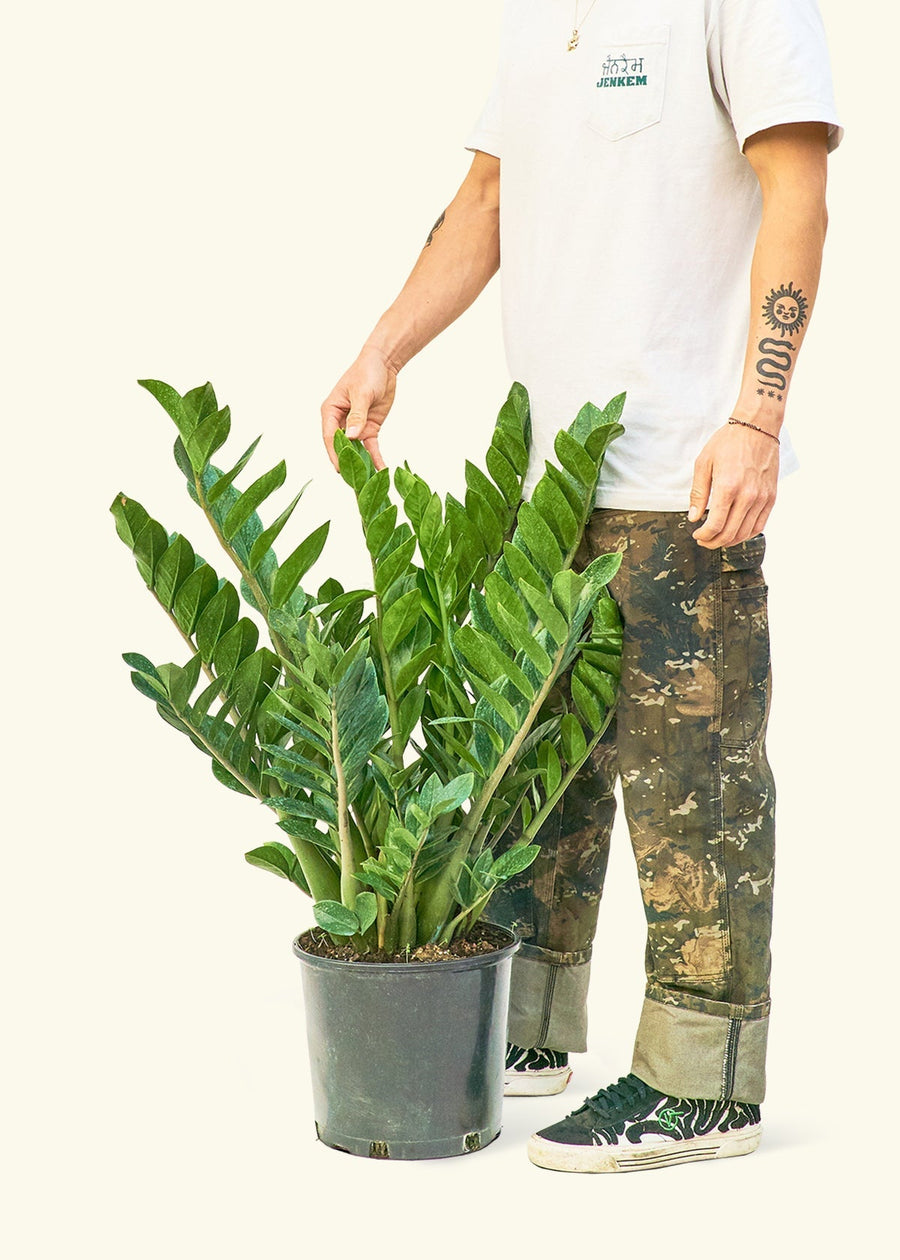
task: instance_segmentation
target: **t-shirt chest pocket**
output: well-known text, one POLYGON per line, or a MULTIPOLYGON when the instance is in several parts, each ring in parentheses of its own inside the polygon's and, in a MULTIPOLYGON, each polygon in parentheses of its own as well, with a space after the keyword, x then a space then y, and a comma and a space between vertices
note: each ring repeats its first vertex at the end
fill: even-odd
POLYGON ((590 93, 587 120, 588 126, 609 141, 617 141, 660 121, 663 111, 669 42, 669 25, 662 25, 651 28, 631 29, 619 36, 602 34, 591 45, 591 77, 586 89, 590 93))

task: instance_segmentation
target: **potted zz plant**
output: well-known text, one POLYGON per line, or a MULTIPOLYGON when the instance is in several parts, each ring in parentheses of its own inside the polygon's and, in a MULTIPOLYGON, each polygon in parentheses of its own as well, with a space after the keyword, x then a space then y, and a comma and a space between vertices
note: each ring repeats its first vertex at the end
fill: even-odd
POLYGON ((615 703, 622 639, 616 606, 605 589, 621 558, 606 554, 573 571, 607 446, 621 431, 622 394, 602 410, 588 403, 554 441, 558 465, 549 461, 529 500, 521 497, 532 428, 527 391, 516 382, 499 414, 482 470, 467 460, 465 501, 438 495, 404 464, 392 480, 406 519, 399 520, 388 468, 378 470, 360 443, 335 434, 341 475, 355 493, 372 572, 370 588, 347 590, 333 577, 309 593, 301 582, 322 552, 330 523, 321 524, 280 562, 273 548, 304 490, 267 526, 258 514, 286 478, 283 460, 241 490, 236 486, 260 438, 225 472, 211 461, 230 435, 230 414, 207 383, 182 395, 163 381, 141 380, 178 427, 173 453, 190 495, 237 572, 237 585, 218 574, 181 533, 170 533, 136 501, 119 492, 110 505, 119 535, 133 553, 141 577, 182 636, 190 659, 157 665, 138 653, 124 653, 135 687, 208 758, 219 782, 271 809, 286 840, 270 840, 246 852, 246 860, 289 881, 312 898, 315 923, 292 942, 302 968, 317 1134, 329 1146, 370 1157, 416 1159, 476 1151, 499 1134, 510 964, 518 939, 486 916, 492 891, 535 859, 537 832, 603 734, 615 703))

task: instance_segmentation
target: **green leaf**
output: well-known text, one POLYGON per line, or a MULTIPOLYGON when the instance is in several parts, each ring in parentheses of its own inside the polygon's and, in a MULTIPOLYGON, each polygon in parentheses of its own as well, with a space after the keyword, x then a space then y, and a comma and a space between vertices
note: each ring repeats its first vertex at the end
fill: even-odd
POLYGON ((195 569, 195 554, 189 541, 183 535, 177 534, 157 563, 154 575, 154 590, 166 610, 171 610, 175 595, 183 582, 195 569))
POLYGON ((240 713, 245 717, 260 703, 277 677, 281 667, 279 658, 267 647, 263 646, 242 660, 229 679, 228 687, 229 695, 233 696, 240 713))
POLYGON ((410 660, 400 667, 395 674, 394 683, 397 693, 401 694, 409 688, 412 684, 416 683, 424 670, 431 662, 437 649, 435 645, 429 645, 427 648, 413 656, 410 660))
POLYGON ((293 883, 306 893, 311 895, 298 860, 288 847, 278 842, 273 842, 245 853, 245 859, 250 864, 269 871, 293 883))
POLYGON ((212 771, 215 778, 221 783, 232 790, 244 795, 253 796, 253 793, 213 756, 211 762, 212 771))
POLYGON ((223 445, 227 439, 230 431, 230 410, 228 406, 219 411, 215 411, 200 422, 183 444, 195 473, 202 473, 209 461, 211 455, 223 445))
POLYGON ((505 675, 526 700, 530 703, 534 696, 534 688, 520 668, 508 658, 491 637, 469 624, 463 626, 455 633, 454 642, 465 657, 487 682, 492 683, 505 675))
POLYGON ((557 645, 562 645, 568 637, 568 625, 565 618, 553 604, 541 591, 526 582, 520 582, 520 590, 551 637, 557 645))
POLYGON ((200 614, 218 590, 218 576, 210 566, 204 563, 190 574, 181 585, 175 597, 172 610, 174 618, 180 629, 187 635, 191 635, 200 614))
POLYGON ((155 701, 168 704, 168 693, 161 680, 146 677, 143 673, 134 670, 130 675, 131 680, 136 689, 142 694, 155 701))
POLYGON ((384 599, 393 583, 403 575, 409 573, 413 567, 411 562, 415 551, 416 541, 414 535, 410 534, 407 526, 401 525, 394 532, 392 549, 378 559, 375 569, 375 588, 378 595, 384 599))
POLYGON ((317 780, 313 786, 318 789, 323 782, 327 788, 334 786, 334 775, 331 767, 317 764, 295 748, 287 748, 280 745, 268 743, 261 743, 262 749, 270 754, 273 759, 277 759, 305 770, 317 780))
MULTIPOLYGON (((520 649, 536 669, 543 679, 548 678, 553 670, 553 663, 550 657, 541 645, 530 634, 516 639, 520 649)), ((518 624, 512 617, 504 606, 500 605, 496 610, 498 617, 502 624, 500 629, 505 629, 510 636, 517 632, 518 624)))
POLYGON ((581 445, 565 430, 560 430, 554 441, 554 451, 561 465, 578 483, 581 488, 593 488, 598 476, 596 465, 581 445))
POLYGON ((240 599, 234 586, 226 580, 209 601, 197 620, 195 631, 197 646, 205 661, 210 662, 217 645, 223 635, 236 624, 240 610, 240 599))
POLYGON ((206 493, 207 502, 211 505, 227 490, 249 461, 263 435, 258 435, 231 470, 221 475, 207 488, 206 493))
POLYGON ((186 441, 196 424, 196 418, 189 409, 185 407, 182 398, 173 387, 161 381, 149 378, 140 379, 136 382, 150 392, 164 408, 176 424, 182 439, 186 441))
POLYGON ((173 678, 169 685, 169 692, 173 705, 179 712, 183 712, 187 707, 198 680, 201 667, 201 658, 198 652, 191 659, 173 678))
POLYGON ((456 809, 470 798, 474 785, 474 775, 469 772, 456 777, 446 784, 442 784, 436 775, 430 775, 421 792, 419 803, 428 816, 432 819, 456 809))
POLYGON ((388 705, 379 688, 373 660, 360 655, 343 675, 335 688, 334 697, 337 731, 337 748, 333 750, 336 764, 340 762, 345 779, 348 798, 353 801, 358 795, 365 766, 371 753, 383 736, 389 715, 388 705))
POLYGON ((540 851, 540 845, 534 844, 516 844, 499 856, 493 863, 491 870, 491 874, 498 882, 506 880, 526 869, 535 859, 540 851))
POLYGON ((121 655, 123 659, 130 667, 143 673, 152 678, 159 679, 159 674, 157 669, 149 659, 141 654, 128 652, 121 655))
POLYGON ((502 494, 481 469, 467 459, 465 465, 465 479, 467 487, 466 508, 469 512, 474 507, 484 506, 493 522, 496 529, 502 536, 502 528, 509 514, 509 508, 502 494))
POLYGON ((563 715, 560 725, 561 740, 564 758, 570 767, 581 762, 586 753, 587 745, 582 727, 576 716, 571 712, 563 715))
POLYGON ((515 534, 516 543, 523 541, 536 565, 542 569, 548 580, 562 567, 563 559, 559 544, 537 508, 529 500, 524 500, 519 509, 515 534))
POLYGON ((296 495, 288 506, 278 517, 254 542, 250 551, 249 560, 251 569, 255 569, 259 565, 266 553, 275 541, 295 509, 306 488, 311 483, 307 482, 296 495))
POLYGON ((562 770, 559 758, 552 741, 546 740, 541 742, 538 749, 538 759, 542 772, 545 793, 548 797, 553 795, 559 786, 562 778, 562 770))
POLYGON ((317 924, 332 935, 355 935, 360 929, 360 923, 354 911, 349 909, 340 902, 331 900, 324 900, 314 903, 313 911, 317 924))
POLYGON ((555 482, 548 469, 548 475, 543 476, 536 486, 531 500, 542 518, 548 525, 562 551, 567 554, 574 545, 580 531, 580 525, 567 499, 555 482))
POLYGON ((379 556, 387 545, 395 530, 397 514, 397 507, 392 504, 368 521, 365 526, 365 543, 370 554, 375 557, 379 556))
POLYGON ((152 588, 156 566, 169 545, 169 539, 163 525, 149 517, 134 542, 133 551, 139 572, 147 585, 152 588))
POLYGON ((362 892, 357 895, 355 903, 355 911, 359 924, 359 930, 364 933, 375 920, 377 915, 377 900, 375 894, 370 892, 362 892))
POLYGON ((136 539, 149 520, 149 515, 140 503, 119 492, 113 500, 110 506, 110 511, 114 517, 117 533, 122 540, 132 551, 136 539))
POLYGON ((210 661, 218 674, 223 677, 231 675, 238 665, 255 651, 259 637, 259 630, 256 624, 247 617, 242 617, 219 638, 210 661))
POLYGON ((259 506, 272 492, 283 484, 286 474, 285 460, 283 460, 252 483, 250 487, 240 495, 237 501, 230 509, 225 517, 222 527, 222 531, 226 539, 232 540, 250 518, 259 506))
POLYGON ((621 552, 602 554, 589 563, 582 572, 581 576, 596 585, 606 585, 613 578, 620 568, 623 557, 621 552))
POLYGON ((418 588, 414 588, 402 596, 385 611, 381 623, 382 641, 386 651, 390 652, 404 639, 418 620, 421 610, 421 594, 418 588))
POLYGON ((362 446, 355 440, 347 438, 343 430, 338 429, 334 436, 334 449, 338 459, 340 475, 359 494, 374 469, 374 465, 362 446))
POLYGON ((473 686, 483 701, 488 704, 511 731, 518 731, 520 724, 520 717, 511 703, 495 689, 486 684, 477 678, 472 678, 473 686))
POLYGON ((326 521, 303 540, 300 544, 277 569, 272 585, 271 600, 272 608, 281 608, 286 604, 304 576, 320 556, 330 528, 330 521, 326 521))
POLYGON ((559 571, 554 577, 552 584, 552 596, 554 604, 563 614, 567 622, 571 622, 574 618, 581 597, 587 585, 583 578, 570 569, 559 571))
POLYGON ((584 718, 591 730, 595 732, 599 730, 602 725, 604 714, 590 690, 580 681, 574 670, 571 679, 571 694, 577 708, 584 718))

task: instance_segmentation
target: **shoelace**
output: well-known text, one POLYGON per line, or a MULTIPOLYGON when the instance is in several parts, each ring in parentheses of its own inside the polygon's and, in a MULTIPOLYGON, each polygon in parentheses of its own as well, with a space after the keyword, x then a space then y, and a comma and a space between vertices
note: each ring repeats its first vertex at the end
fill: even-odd
POLYGON ((567 1055, 563 1052, 559 1052, 544 1048, 523 1048, 508 1042, 506 1060, 506 1069, 534 1069, 555 1068, 563 1066, 567 1063, 567 1055))
POLYGON ((606 1115, 611 1111, 630 1107, 643 1099, 649 1087, 632 1073, 619 1078, 616 1083, 598 1091, 592 1096, 587 1097, 580 1108, 571 1114, 578 1114, 588 1108, 600 1115, 606 1115))

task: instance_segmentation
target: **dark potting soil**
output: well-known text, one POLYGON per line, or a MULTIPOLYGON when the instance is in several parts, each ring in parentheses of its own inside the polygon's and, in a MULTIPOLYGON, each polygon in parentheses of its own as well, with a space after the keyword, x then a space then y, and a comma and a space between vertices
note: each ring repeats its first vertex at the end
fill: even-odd
POLYGON ((465 938, 454 939, 447 947, 428 943, 413 950, 390 954, 382 949, 361 954, 350 944, 335 946, 326 932, 318 928, 308 929, 299 936, 299 945, 303 950, 316 956, 347 961, 356 961, 376 964, 381 963, 446 961, 490 952, 509 944, 509 937, 503 929, 488 923, 476 923, 465 938))

